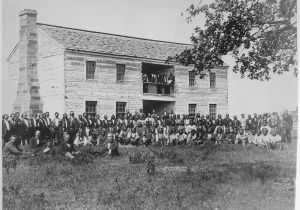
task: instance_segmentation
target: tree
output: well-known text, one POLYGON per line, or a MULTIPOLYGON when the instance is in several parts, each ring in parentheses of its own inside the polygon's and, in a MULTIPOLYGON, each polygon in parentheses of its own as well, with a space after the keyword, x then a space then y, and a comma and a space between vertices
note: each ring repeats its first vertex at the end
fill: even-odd
POLYGON ((296 10, 297 0, 242 0, 216 0, 209 4, 201 5, 202 0, 197 6, 192 5, 186 10, 187 14, 187 21, 189 22, 203 13, 206 19, 203 27, 196 27, 191 37, 193 47, 187 49, 173 57, 169 57, 167 61, 176 61, 184 65, 192 65, 196 74, 203 78, 209 70, 215 66, 223 65, 222 56, 231 54, 235 60, 235 65, 232 70, 236 73, 240 72, 242 79, 246 76, 251 79, 264 80, 269 80, 271 73, 278 74, 289 71, 293 69, 296 76, 297 74, 297 68, 296 57, 297 45, 296 10))

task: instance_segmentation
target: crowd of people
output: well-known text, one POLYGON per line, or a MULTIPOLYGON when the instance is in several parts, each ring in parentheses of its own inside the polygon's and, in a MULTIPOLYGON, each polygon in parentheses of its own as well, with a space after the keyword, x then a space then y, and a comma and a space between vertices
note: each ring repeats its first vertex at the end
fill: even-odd
POLYGON ((291 131, 293 127, 293 120, 291 115, 286 112, 280 116, 276 113, 270 114, 248 115, 246 118, 243 113, 239 119, 236 115, 231 119, 227 113, 224 118, 220 114, 215 117, 208 115, 204 116, 199 113, 187 115, 176 115, 172 109, 170 112, 165 109, 161 115, 157 114, 155 110, 150 113, 145 114, 142 110, 131 113, 129 109, 123 114, 118 117, 111 115, 109 119, 106 114, 102 120, 97 113, 94 118, 86 113, 79 114, 77 118, 72 110, 69 114, 64 113, 61 119, 57 111, 54 118, 50 120, 49 112, 38 114, 34 113, 31 118, 28 118, 28 113, 24 113, 20 116, 19 112, 10 115, 4 114, 2 122, 2 137, 4 148, 4 155, 22 155, 22 147, 28 145, 32 150, 32 154, 37 154, 40 152, 47 152, 54 148, 56 152, 72 159, 76 154, 80 153, 82 148, 89 147, 96 153, 107 152, 107 155, 118 155, 118 145, 146 146, 152 145, 161 146, 175 146, 187 144, 201 146, 207 141, 211 141, 217 144, 227 143, 228 144, 251 144, 266 148, 267 150, 279 148, 283 145, 291 142, 291 131))

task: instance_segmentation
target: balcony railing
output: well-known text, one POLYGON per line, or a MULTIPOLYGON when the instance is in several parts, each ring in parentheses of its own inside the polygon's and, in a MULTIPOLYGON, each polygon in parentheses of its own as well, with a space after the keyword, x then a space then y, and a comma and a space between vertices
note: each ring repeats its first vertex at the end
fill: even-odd
POLYGON ((174 96, 175 92, 174 88, 174 84, 163 84, 147 82, 143 82, 143 92, 144 94, 155 95, 173 96, 174 96))

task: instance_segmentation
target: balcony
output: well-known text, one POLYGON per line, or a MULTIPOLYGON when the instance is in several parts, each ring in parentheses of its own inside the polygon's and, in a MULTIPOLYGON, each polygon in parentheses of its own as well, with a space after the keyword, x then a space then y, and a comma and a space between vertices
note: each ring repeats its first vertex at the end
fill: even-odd
POLYGON ((174 87, 175 83, 174 68, 173 66, 160 64, 147 63, 143 63, 142 66, 142 70, 143 92, 143 99, 146 100, 172 101, 175 101, 175 91, 174 87))
POLYGON ((159 84, 148 82, 144 82, 143 85, 143 100, 152 100, 171 101, 175 101, 175 97, 174 86, 175 85, 159 84))

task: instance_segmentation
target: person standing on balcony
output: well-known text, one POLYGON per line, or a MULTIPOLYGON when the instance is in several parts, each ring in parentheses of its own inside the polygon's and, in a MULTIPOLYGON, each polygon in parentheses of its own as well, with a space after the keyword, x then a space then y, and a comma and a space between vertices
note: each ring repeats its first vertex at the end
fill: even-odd
POLYGON ((170 86, 170 94, 174 93, 175 78, 174 74, 175 73, 171 72, 168 78, 168 83, 170 86))

